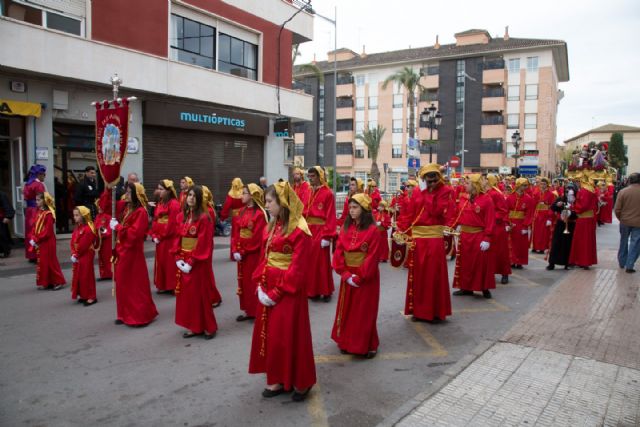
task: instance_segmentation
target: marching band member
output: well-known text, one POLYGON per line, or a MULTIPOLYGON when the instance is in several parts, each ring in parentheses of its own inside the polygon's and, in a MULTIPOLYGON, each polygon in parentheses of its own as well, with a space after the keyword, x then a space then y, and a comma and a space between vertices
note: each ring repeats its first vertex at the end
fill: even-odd
POLYGON ((260 251, 262 240, 267 223, 267 216, 264 210, 264 194, 262 189, 254 183, 250 183, 243 190, 242 199, 245 206, 239 214, 239 222, 240 232, 238 241, 233 254, 234 258, 237 262, 237 278, 238 282, 237 293, 239 298, 240 308, 245 312, 237 317, 235 321, 243 321, 255 318, 258 303, 256 282, 252 279, 260 259, 260 251))
POLYGON ((202 187, 197 185, 190 188, 183 212, 178 215, 177 219, 179 240, 176 240, 173 249, 175 256, 175 264, 178 268, 177 281, 175 290, 176 298, 176 304, 175 323, 189 330, 183 334, 183 338, 191 338, 200 334, 207 340, 214 338, 218 328, 212 306, 210 285, 209 281, 210 277, 208 272, 213 242, 213 231, 214 225, 203 196, 202 187))
POLYGON ((39 290, 49 289, 58 290, 62 288, 66 281, 61 271, 56 251, 55 220, 55 203, 53 198, 48 192, 38 193, 35 197, 35 203, 38 210, 34 222, 31 232, 30 239, 26 241, 30 246, 29 250, 35 253, 37 262, 36 275, 36 284, 39 290))
POLYGON ((97 214, 94 222, 98 236, 99 245, 97 250, 98 252, 99 281, 112 279, 112 231, 109 225, 111 217, 111 212, 112 200, 111 189, 106 187, 96 202, 97 210, 97 214))
POLYGON ((71 248, 71 260, 73 264, 72 287, 71 285, 72 299, 76 299, 85 306, 89 306, 97 303, 96 290, 96 283, 94 270, 95 244, 98 239, 97 232, 91 218, 91 211, 84 206, 77 206, 73 211, 73 217, 76 227, 73 232, 70 244, 71 248))
POLYGON ((338 237, 337 245, 333 260, 333 268, 341 277, 341 283, 335 318, 331 336, 343 354, 361 355, 369 359, 375 357, 379 344, 379 340, 376 326, 380 294, 379 249, 382 239, 372 216, 372 199, 366 194, 357 193, 349 199, 349 215, 346 219, 338 237))
POLYGON ((367 187, 365 193, 369 195, 372 201, 372 210, 376 211, 380 201, 382 200, 379 190, 378 190, 376 181, 370 178, 369 178, 367 182, 367 187))
POLYGON ((232 180, 231 187, 227 194, 222 208, 220 214, 220 219, 224 221, 231 216, 231 222, 232 228, 230 242, 230 258, 233 262, 233 249, 237 243, 239 232, 238 220, 237 217, 240 211, 243 206, 242 201, 242 192, 244 185, 241 178, 237 177, 232 180))
POLYGON ((387 209, 388 204, 385 200, 381 200, 378 206, 378 210, 374 212, 374 218, 381 240, 379 247, 379 262, 387 262, 389 258, 389 253, 388 230, 391 225, 391 217, 387 209))
POLYGON ((176 286, 176 270, 171 252, 177 240, 177 217, 181 209, 172 180, 164 179, 158 183, 157 189, 160 200, 155 209, 151 230, 149 234, 156 246, 156 250, 154 268, 154 283, 157 289, 157 293, 173 293, 176 286))
POLYGON ((517 178, 515 182, 515 189, 507 198, 507 206, 509 210, 508 222, 505 226, 505 229, 509 235, 510 257, 511 267, 517 269, 522 269, 523 265, 528 265, 529 229, 532 221, 534 204, 533 200, 525 193, 530 182, 525 178, 517 178))
POLYGON ((181 209, 183 209, 185 205, 187 196, 189 190, 194 184, 193 180, 189 177, 188 176, 184 176, 184 177, 180 179, 180 193, 178 199, 180 206, 181 209))
POLYGON ((548 178, 544 177, 538 179, 538 183, 537 191, 534 192, 534 203, 536 203, 534 217, 532 223, 532 252, 537 253, 542 253, 549 248, 549 244, 551 235, 552 213, 549 208, 554 202, 556 197, 550 189, 549 186, 550 183, 548 178))
MULTIPOLYGON (((46 174, 46 168, 44 165, 34 164, 30 168, 27 180, 23 187, 23 198, 25 205, 24 236, 30 236, 33 232, 33 228, 37 217, 41 209, 38 208, 36 199, 38 194, 47 192, 44 182, 46 174)), ((28 240, 25 238, 25 257, 31 262, 36 262, 37 254, 29 244, 28 240)))
POLYGON ((298 167, 294 168, 292 175, 293 177, 293 188, 298 198, 302 201, 305 208, 307 207, 311 196, 311 188, 308 182, 304 180, 304 170, 298 167))
POLYGON ((311 257, 311 245, 317 243, 311 239, 311 233, 303 216, 304 205, 287 182, 279 182, 267 189, 265 193, 266 206, 272 218, 264 237, 260 261, 253 278, 258 284, 258 296, 261 306, 254 326, 249 367, 249 373, 266 373, 267 386, 262 393, 263 397, 270 398, 294 389, 292 401, 305 401, 311 388, 316 382, 316 376, 307 299, 305 288, 311 275, 308 268, 311 257))
POLYGON ((572 244, 572 240, 574 235, 576 214, 571 211, 571 207, 575 202, 575 196, 577 192, 577 188, 574 183, 568 182, 566 188, 563 192, 563 195, 558 197, 550 207, 555 216, 555 220, 552 233, 552 241, 549 249, 547 270, 554 270, 556 264, 563 265, 565 270, 569 268, 569 256, 572 244))
POLYGON ((352 196, 358 193, 364 193, 364 183, 360 178, 350 177, 349 190, 346 198, 344 204, 341 216, 336 220, 337 226, 341 228, 344 222, 349 216, 349 201, 352 196))
MULTIPOLYGON (((208 281, 210 284, 212 306, 215 308, 219 306, 222 302, 222 298, 216 284, 215 275, 213 269, 213 264, 212 262, 213 258, 214 242, 212 242, 210 254, 207 264, 208 281)), ((203 198, 207 208, 210 217, 214 225, 214 229, 215 231, 216 215, 213 199, 213 195, 209 188, 205 185, 202 185, 203 198)), ((211 239, 214 239, 213 234, 211 239)))
POLYGON ((597 198, 594 187, 589 183, 589 178, 585 175, 581 173, 575 177, 581 180, 579 189, 576 196, 576 200, 571 209, 577 214, 575 229, 569 259, 569 264, 579 266, 586 270, 592 265, 597 264, 596 229, 596 222, 595 213, 597 209, 597 198))
POLYGON ((613 206, 613 192, 609 190, 609 188, 613 189, 613 187, 608 187, 606 182, 602 179, 598 184, 597 194, 598 196, 598 225, 608 224, 612 224, 613 206))
POLYGON ((486 193, 491 197, 494 206, 495 218, 495 225, 492 237, 490 252, 493 258, 494 268, 494 274, 501 274, 501 284, 507 284, 509 281, 509 277, 512 273, 509 250, 509 238, 505 227, 509 222, 508 218, 509 212, 506 199, 502 191, 497 185, 497 175, 487 174, 487 181, 488 189, 486 193))

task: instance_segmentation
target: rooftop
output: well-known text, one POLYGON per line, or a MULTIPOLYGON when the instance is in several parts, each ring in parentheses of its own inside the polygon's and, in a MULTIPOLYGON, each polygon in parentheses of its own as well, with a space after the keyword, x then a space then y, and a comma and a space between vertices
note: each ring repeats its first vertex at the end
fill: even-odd
POLYGON ((566 140, 563 142, 566 144, 590 134, 595 133, 611 133, 618 132, 622 133, 629 132, 640 132, 640 127, 616 124, 609 123, 605 125, 591 129, 576 136, 566 140))

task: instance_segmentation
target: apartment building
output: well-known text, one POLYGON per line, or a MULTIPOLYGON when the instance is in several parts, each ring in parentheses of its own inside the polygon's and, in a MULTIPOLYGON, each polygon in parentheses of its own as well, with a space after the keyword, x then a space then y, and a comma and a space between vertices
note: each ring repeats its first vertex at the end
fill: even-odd
MULTIPOLYGON (((287 176, 290 159, 285 159, 286 143, 282 132, 273 132, 276 118, 312 119, 312 96, 291 90, 292 63, 291 44, 311 40, 313 35, 313 15, 295 6, 291 0, 185 0, 151 1, 110 0, 0 0, 0 107, 0 161, 3 171, 0 175, 0 189, 8 193, 21 214, 21 183, 29 165, 36 163, 47 165, 48 172, 46 184, 50 192, 55 192, 54 177, 64 183, 69 173, 80 174, 86 165, 95 164, 94 140, 95 110, 89 103, 112 98, 110 78, 115 72, 123 81, 119 96, 135 96, 139 99, 131 105, 128 152, 122 173, 137 172, 151 193, 161 178, 174 178, 189 175, 198 183, 210 186, 217 201, 223 200, 232 178, 238 176, 250 182, 264 175, 272 182, 287 176), (282 31, 280 26, 295 14, 282 31)), ((22 218, 18 217, 13 228, 21 236, 22 218)))
MULTIPOLYGON (((420 120, 420 113, 433 104, 442 113, 442 122, 438 130, 433 132, 432 159, 443 165, 454 156, 462 157, 464 145, 464 172, 496 172, 514 167, 512 136, 517 129, 521 137, 520 150, 538 154, 539 172, 545 175, 555 173, 556 155, 556 121, 558 104, 562 96, 558 83, 569 81, 567 46, 564 41, 510 37, 507 30, 502 37, 492 37, 486 30, 475 29, 455 34, 455 44, 436 43, 432 46, 379 53, 357 53, 346 48, 329 53, 327 60, 314 63, 324 75, 323 84, 314 73, 294 71, 295 88, 315 96, 313 122, 299 122, 294 125, 297 163, 333 165, 333 135, 336 135, 336 164, 339 175, 367 177, 371 164, 365 144, 355 137, 367 127, 384 126, 386 130, 377 161, 381 171, 381 189, 394 192, 410 171, 407 149, 410 108, 415 110, 416 139, 430 140, 430 132, 420 120), (409 106, 404 88, 391 84, 383 88, 384 79, 404 67, 409 67, 420 73, 423 91, 416 93, 417 105, 409 106), (333 78, 334 59, 338 70, 336 87, 333 78), (334 129, 334 110, 338 129, 334 129)), ((423 144, 420 149, 420 164, 426 164, 429 159, 429 147, 423 144)))

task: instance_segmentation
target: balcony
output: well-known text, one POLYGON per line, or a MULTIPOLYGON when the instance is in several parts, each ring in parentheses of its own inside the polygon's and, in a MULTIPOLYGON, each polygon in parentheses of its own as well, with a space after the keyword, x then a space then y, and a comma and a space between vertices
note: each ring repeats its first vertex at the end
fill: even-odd
POLYGON ((340 98, 341 97, 353 97, 354 95, 354 84, 352 83, 348 83, 340 84, 338 81, 338 84, 336 88, 336 97, 340 98))
POLYGON ((503 112, 506 108, 506 102, 504 97, 482 97, 482 112, 496 111, 503 112))
POLYGON ((487 69, 483 70, 483 74, 482 81, 485 84, 502 84, 505 82, 506 74, 506 70, 503 68, 499 69, 487 69))
POLYGON ((336 118, 337 120, 346 119, 353 119, 354 117, 353 112, 353 108, 351 107, 340 107, 336 109, 336 118))
POLYGON ((502 115, 492 114, 485 114, 482 119, 482 125, 503 125, 504 123, 504 118, 502 115))
POLYGON ((338 75, 337 78, 337 85, 352 84, 354 83, 354 77, 351 75, 338 75))
POLYGON ((504 94, 504 89, 501 87, 488 87, 483 90, 483 97, 489 98, 492 97, 504 97, 505 93, 504 94))
POLYGON ((486 70, 505 69, 505 63, 504 59, 500 58, 496 59, 494 59, 485 61, 483 65, 484 70, 486 70))
POLYGON ((481 139, 493 139, 504 138, 506 130, 504 124, 484 124, 484 120, 481 129, 481 139))
POLYGON ((420 82, 424 88, 429 89, 437 89, 439 86, 439 75, 437 74, 435 75, 425 75, 421 77, 420 82))
POLYGON ((501 153, 480 153, 480 166, 483 168, 494 168, 499 167, 504 165, 504 155, 501 153))

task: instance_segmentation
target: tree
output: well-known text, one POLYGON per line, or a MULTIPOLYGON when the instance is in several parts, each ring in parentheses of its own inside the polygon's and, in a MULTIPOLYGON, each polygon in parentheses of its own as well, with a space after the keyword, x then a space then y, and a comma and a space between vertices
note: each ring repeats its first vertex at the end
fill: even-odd
POLYGON ((420 74, 415 72, 413 68, 405 67, 389 76, 384 81, 382 87, 384 89, 392 82, 398 84, 403 87, 407 93, 407 103, 410 108, 409 117, 409 135, 411 138, 415 138, 415 115, 416 95, 416 91, 422 92, 426 90, 420 83, 420 74))
POLYGON ((612 134, 609 145, 608 150, 608 159, 611 166, 618 170, 620 176, 622 175, 624 170, 628 163, 628 159, 625 155, 624 145, 623 140, 623 134, 617 132, 612 134))
POLYGON ((379 183, 380 173, 377 163, 377 159, 379 151, 381 140, 386 130, 383 126, 379 125, 375 128, 371 129, 368 128, 364 130, 362 134, 356 135, 356 139, 363 141, 368 148, 372 163, 370 174, 372 179, 377 183, 379 183))
MULTIPOLYGON (((301 64, 294 67, 294 73, 299 75, 304 74, 313 74, 318 80, 321 85, 324 81, 324 74, 321 69, 313 63, 307 63, 305 64, 301 64)), ((292 66, 294 66, 296 60, 299 55, 300 57, 299 44, 293 44, 292 47, 292 66)))

